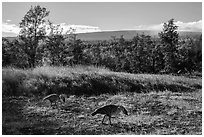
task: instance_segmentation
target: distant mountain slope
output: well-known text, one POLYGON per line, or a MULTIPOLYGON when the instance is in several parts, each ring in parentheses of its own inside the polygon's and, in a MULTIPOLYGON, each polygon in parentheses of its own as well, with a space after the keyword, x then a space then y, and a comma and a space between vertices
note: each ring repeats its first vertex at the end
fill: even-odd
MULTIPOLYGON (((131 39, 138 34, 142 34, 149 35, 153 37, 158 37, 158 33, 161 31, 142 30, 126 30, 122 31, 105 31, 99 32, 85 33, 81 33, 77 35, 77 38, 83 40, 89 41, 96 40, 110 40, 112 36, 116 36, 116 38, 120 38, 120 37, 122 34, 125 39, 131 39)), ((201 35, 203 33, 201 32, 194 32, 184 31, 180 31, 179 34, 180 37, 196 37, 201 35)), ((6 37, 10 40, 16 39, 15 38, 15 37, 6 37)))
MULTIPOLYGON (((125 31, 108 31, 98 32, 78 34, 77 37, 78 38, 82 40, 107 40, 111 39, 112 36, 116 36, 116 38, 120 38, 120 37, 122 34, 125 39, 131 39, 138 34, 142 34, 149 35, 153 37, 158 37, 158 34, 160 31, 143 30, 142 30, 129 30, 125 31)), ((180 31, 179 34, 180 37, 194 37, 199 36, 203 33, 201 32, 192 32, 184 31, 180 31)))
POLYGON ((17 37, 4 37, 10 41, 12 41, 17 37))
POLYGON ((125 39, 131 39, 138 34, 143 34, 147 35, 156 36, 158 35, 158 32, 154 31, 150 31, 146 30, 142 31, 130 30, 126 30, 128 31, 110 31, 96 32, 90 33, 78 34, 77 37, 78 38, 82 40, 107 40, 111 39, 112 36, 116 36, 116 38, 120 38, 121 36, 122 34, 125 39))

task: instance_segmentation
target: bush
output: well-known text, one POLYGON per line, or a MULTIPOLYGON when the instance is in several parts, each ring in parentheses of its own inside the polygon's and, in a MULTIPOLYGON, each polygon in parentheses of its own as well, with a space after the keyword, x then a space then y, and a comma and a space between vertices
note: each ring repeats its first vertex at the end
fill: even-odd
POLYGON ((24 95, 25 90, 23 85, 23 81, 26 79, 27 71, 25 70, 21 70, 17 69, 7 68, 8 69, 3 69, 2 72, 2 95, 5 96, 5 95, 10 96, 15 96, 24 95))

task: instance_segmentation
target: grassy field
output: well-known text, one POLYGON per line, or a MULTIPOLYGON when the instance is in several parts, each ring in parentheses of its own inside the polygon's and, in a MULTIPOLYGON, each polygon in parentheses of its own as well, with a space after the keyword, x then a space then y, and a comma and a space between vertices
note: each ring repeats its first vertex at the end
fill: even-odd
MULTIPOLYGON (((87 67, 79 66, 74 68, 50 67, 42 67, 31 70, 20 70, 9 68, 2 69, 2 89, 3 93, 2 106, 2 134, 26 134, 30 135, 37 134, 52 134, 50 135, 61 134, 83 135, 102 134, 146 134, 150 135, 155 134, 202 134, 202 77, 192 77, 165 75, 135 74, 112 72, 105 68, 87 67), (116 118, 112 118, 113 125, 101 124, 102 115, 91 116, 91 113, 97 108, 109 104, 116 104, 123 105, 129 112, 128 116, 120 114, 116 118), (64 93, 68 95, 65 103, 58 103, 58 107, 49 107, 49 102, 42 102, 42 98, 46 95, 51 93, 55 93, 59 94, 64 93)), ((108 119, 104 122, 108 123, 108 119)))

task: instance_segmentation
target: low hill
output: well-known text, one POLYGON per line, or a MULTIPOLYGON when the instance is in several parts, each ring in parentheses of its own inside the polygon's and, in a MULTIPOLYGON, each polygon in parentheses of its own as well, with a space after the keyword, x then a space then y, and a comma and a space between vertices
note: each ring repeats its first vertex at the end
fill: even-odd
MULTIPOLYGON (((129 30, 125 31, 107 31, 99 32, 87 33, 79 34, 77 35, 79 39, 84 40, 90 41, 95 40, 110 40, 112 36, 116 36, 116 38, 120 38, 120 37, 122 34, 125 39, 132 39, 134 36, 143 34, 145 35, 149 35, 153 37, 158 37, 158 34, 160 31, 143 30, 142 30, 129 30)), ((194 32, 184 31, 180 31, 179 33, 180 37, 196 37, 201 35, 203 33, 199 32, 194 32)))
POLYGON ((92 41, 93 40, 108 40, 113 39, 110 37, 115 36, 116 38, 120 38, 122 34, 124 38, 127 39, 132 39, 134 36, 143 34, 152 36, 153 37, 157 37, 158 33, 157 31, 152 31, 146 30, 142 31, 138 30, 129 30, 125 31, 110 31, 96 32, 90 33, 78 34, 77 37, 82 40, 92 41))
POLYGON ((79 66, 77 67, 41 67, 31 70, 22 70, 10 68, 3 68, 2 73, 2 134, 5 135, 92 135, 168 135, 202 135, 202 77, 196 77, 177 76, 167 75, 136 74, 113 72, 106 69, 87 66, 79 66), (103 117, 102 115, 90 116, 98 108, 110 104, 122 105, 128 110, 128 116, 120 114, 111 119, 112 123, 110 126, 107 117, 104 122, 107 124, 101 124, 103 117), (68 95, 64 103, 57 102, 55 106, 51 106, 49 101, 43 101, 42 98, 51 93, 59 94, 63 93, 68 95))
POLYGON ((123 92, 134 92, 139 93, 144 92, 144 93, 152 91, 160 91, 169 90, 173 92, 182 92, 193 91, 196 89, 201 89, 202 85, 201 83, 201 79, 188 78, 183 76, 159 75, 147 74, 134 74, 119 72, 114 72, 107 69, 94 67, 90 66, 79 66, 75 67, 40 67, 33 70, 9 69, 3 69, 2 71, 3 95, 41 95, 51 93, 59 93, 79 95, 97 95, 107 93, 113 94, 123 92))
MULTIPOLYGON (((77 38, 85 41, 102 40, 110 40, 112 36, 116 36, 116 38, 120 38, 120 37, 122 34, 125 39, 131 39, 138 34, 142 34, 149 35, 153 37, 158 37, 158 35, 159 31, 143 30, 125 30, 121 31, 105 31, 99 32, 85 33, 81 33, 77 35, 77 38)), ((201 33, 203 32, 195 32, 183 31, 179 31, 180 38, 181 37, 197 37, 203 34, 201 33)), ((10 40, 16 39, 15 38, 15 37, 5 37, 10 40)))

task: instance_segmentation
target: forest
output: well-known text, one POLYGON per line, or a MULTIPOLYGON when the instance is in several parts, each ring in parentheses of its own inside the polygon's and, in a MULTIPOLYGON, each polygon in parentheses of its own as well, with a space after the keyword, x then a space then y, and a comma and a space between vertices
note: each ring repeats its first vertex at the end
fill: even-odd
POLYGON ((179 37, 178 27, 174 23, 174 19, 170 19, 167 23, 164 23, 162 32, 158 33, 158 37, 154 38, 148 35, 142 34, 137 34, 131 39, 124 39, 122 34, 119 38, 112 36, 110 40, 100 41, 84 41, 77 39, 77 35, 72 28, 66 34, 62 34, 63 31, 60 25, 55 25, 48 20, 49 32, 50 33, 46 34, 45 18, 49 15, 49 11, 38 6, 35 13, 32 14, 27 13, 24 18, 20 23, 21 31, 15 40, 11 41, 5 38, 2 38, 2 63, 3 67, 7 67, 11 66, 17 68, 32 68, 42 66, 65 66, 84 65, 88 66, 90 65, 107 68, 113 71, 133 73, 151 73, 155 74, 160 73, 170 73, 179 74, 197 72, 201 72, 202 60, 202 36, 194 37, 179 37), (35 22, 35 18, 40 19, 35 22), (36 14, 39 16, 33 16, 36 14))

